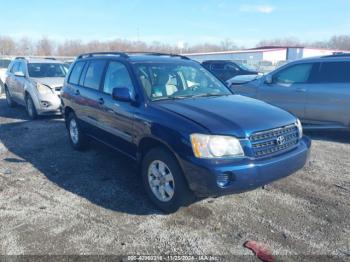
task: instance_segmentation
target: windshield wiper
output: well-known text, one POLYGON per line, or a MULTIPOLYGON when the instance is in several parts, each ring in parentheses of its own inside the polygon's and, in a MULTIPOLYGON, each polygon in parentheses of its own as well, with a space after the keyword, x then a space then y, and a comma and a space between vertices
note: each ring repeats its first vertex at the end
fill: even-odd
POLYGON ((222 96, 225 94, 213 93, 202 93, 204 94, 199 94, 190 96, 191 98, 202 97, 213 97, 222 96))
POLYGON ((151 101, 155 101, 168 100, 172 100, 181 99, 192 97, 190 96, 174 96, 170 95, 172 96, 168 96, 156 98, 151 101))
POLYGON ((184 99, 189 98, 206 97, 212 97, 219 96, 223 96, 223 94, 213 93, 203 93, 205 94, 189 95, 173 95, 164 97, 160 97, 155 99, 153 99, 153 101, 170 100, 184 99))

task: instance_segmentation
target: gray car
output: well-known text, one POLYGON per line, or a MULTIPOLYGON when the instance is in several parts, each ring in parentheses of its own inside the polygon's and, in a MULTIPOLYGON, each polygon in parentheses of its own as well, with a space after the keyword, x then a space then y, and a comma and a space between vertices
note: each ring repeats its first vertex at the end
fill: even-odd
POLYGON ((8 105, 11 107, 17 104, 25 106, 27 110, 28 114, 31 119, 35 119, 39 115, 61 114, 61 101, 59 95, 66 75, 68 70, 64 63, 62 62, 51 59, 33 59, 17 58, 11 62, 6 73, 5 88, 6 97, 8 105))
POLYGON ((259 99, 287 110, 299 117, 302 121, 305 128, 350 128, 350 54, 333 55, 299 60, 285 65, 266 75, 259 78, 255 76, 247 77, 245 81, 241 79, 231 80, 230 85, 235 92, 243 95, 259 99))

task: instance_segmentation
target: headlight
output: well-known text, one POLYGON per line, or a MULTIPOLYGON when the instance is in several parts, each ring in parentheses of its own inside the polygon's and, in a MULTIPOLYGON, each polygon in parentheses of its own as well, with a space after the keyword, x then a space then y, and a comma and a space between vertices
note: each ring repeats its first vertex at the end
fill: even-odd
POLYGON ((298 129, 299 134, 299 138, 300 140, 303 136, 303 128, 300 120, 298 118, 296 124, 296 125, 298 129))
POLYGON ((38 83, 37 84, 37 89, 39 93, 43 95, 48 94, 53 94, 53 92, 51 88, 45 85, 38 83))
POLYGON ((232 157, 236 157, 245 156, 239 140, 237 138, 228 136, 205 135, 201 134, 192 134, 190 137, 193 151, 195 156, 199 158, 211 158, 232 157))

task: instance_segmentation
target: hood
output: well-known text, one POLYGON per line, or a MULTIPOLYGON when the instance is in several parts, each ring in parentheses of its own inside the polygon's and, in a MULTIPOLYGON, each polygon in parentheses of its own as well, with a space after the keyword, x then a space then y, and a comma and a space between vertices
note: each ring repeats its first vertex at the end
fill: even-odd
POLYGON ((38 83, 45 85, 46 85, 52 88, 61 87, 63 86, 64 80, 66 78, 62 77, 48 77, 44 78, 30 78, 33 80, 38 83))
POLYGON ((177 100, 170 100, 160 101, 152 103, 157 107, 170 111, 194 122, 208 130, 211 134, 226 135, 231 135, 242 138, 250 136, 252 133, 288 125, 296 122, 296 118, 288 112, 261 101, 238 95, 228 95, 230 96, 198 98, 177 100))
POLYGON ((232 78, 226 81, 226 83, 229 85, 227 86, 235 85, 244 84, 257 79, 261 77, 263 75, 259 74, 252 74, 250 75, 239 75, 232 78))

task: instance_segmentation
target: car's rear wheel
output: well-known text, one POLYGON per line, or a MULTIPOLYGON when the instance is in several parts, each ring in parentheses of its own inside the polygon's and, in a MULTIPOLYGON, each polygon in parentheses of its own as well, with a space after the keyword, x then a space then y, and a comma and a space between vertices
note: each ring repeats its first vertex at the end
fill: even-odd
POLYGON ((7 87, 5 87, 5 90, 6 100, 9 107, 14 107, 15 105, 14 101, 12 99, 7 87))
POLYGON ((86 148, 87 143, 87 139, 80 126, 78 120, 75 115, 74 113, 70 113, 66 121, 67 121, 67 126, 70 143, 75 150, 81 150, 86 148))
POLYGON ((30 118, 31 119, 33 120, 37 119, 38 116, 36 108, 34 103, 30 95, 27 95, 26 100, 26 107, 27 113, 30 118))
POLYGON ((142 166, 142 173, 144 186, 147 193, 154 204, 166 213, 172 213, 176 211, 181 207, 191 204, 195 199, 193 192, 188 187, 187 181, 185 179, 182 171, 175 157, 167 150, 161 147, 150 150, 143 159, 142 166))

